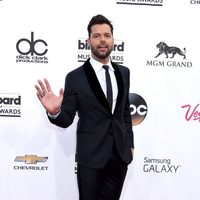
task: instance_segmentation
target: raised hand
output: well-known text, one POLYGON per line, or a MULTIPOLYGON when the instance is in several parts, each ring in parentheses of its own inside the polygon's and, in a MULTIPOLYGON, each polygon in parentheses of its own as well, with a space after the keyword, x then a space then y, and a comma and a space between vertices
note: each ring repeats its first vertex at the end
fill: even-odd
POLYGON ((60 110, 61 105, 63 98, 63 94, 64 92, 62 88, 61 88, 59 92, 59 96, 57 96, 52 92, 51 87, 47 79, 44 79, 44 83, 40 80, 38 80, 38 84, 35 85, 35 87, 37 91, 37 96, 43 106, 49 114, 54 115, 58 114, 60 110))

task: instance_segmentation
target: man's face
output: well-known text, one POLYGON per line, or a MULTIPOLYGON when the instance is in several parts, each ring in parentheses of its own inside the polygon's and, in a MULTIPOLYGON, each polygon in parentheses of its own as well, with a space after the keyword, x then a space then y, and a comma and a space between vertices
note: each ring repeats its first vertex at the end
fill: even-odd
POLYGON ((91 32, 90 37, 88 40, 88 44, 90 45, 93 58, 100 62, 107 62, 109 58, 109 56, 113 48, 114 41, 113 36, 111 32, 110 26, 106 24, 96 24, 91 27, 91 32))

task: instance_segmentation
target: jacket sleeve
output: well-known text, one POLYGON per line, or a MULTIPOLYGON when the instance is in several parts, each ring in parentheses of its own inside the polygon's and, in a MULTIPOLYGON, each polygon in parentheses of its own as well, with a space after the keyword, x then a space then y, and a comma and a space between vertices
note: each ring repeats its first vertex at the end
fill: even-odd
POLYGON ((74 82, 72 77, 70 73, 66 76, 65 83, 65 87, 63 101, 61 105, 61 109, 59 114, 55 119, 48 116, 50 122, 60 127, 65 128, 66 128, 72 124, 77 110, 77 94, 74 86, 73 83, 74 82))
POLYGON ((129 133, 129 139, 131 147, 134 148, 134 136, 132 128, 131 112, 130 108, 129 95, 130 76, 130 72, 128 69, 128 77, 127 75, 128 87, 126 96, 126 100, 124 114, 124 120, 126 124, 127 130, 128 135, 129 133))

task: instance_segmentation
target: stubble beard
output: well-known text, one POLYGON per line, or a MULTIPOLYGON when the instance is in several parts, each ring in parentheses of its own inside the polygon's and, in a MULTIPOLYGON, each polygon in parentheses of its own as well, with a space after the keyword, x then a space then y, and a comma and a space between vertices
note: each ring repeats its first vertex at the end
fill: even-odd
POLYGON ((104 53, 99 52, 98 48, 95 48, 91 47, 91 51, 95 57, 99 58, 100 59, 105 59, 109 57, 112 51, 112 50, 113 49, 108 47, 107 51, 103 52, 104 53))

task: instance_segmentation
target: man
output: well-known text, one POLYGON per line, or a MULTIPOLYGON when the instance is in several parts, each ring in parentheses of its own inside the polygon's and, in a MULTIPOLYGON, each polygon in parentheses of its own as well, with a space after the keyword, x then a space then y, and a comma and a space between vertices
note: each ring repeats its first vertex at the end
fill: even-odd
POLYGON ((97 15, 92 18, 88 26, 88 31, 89 37, 87 41, 91 48, 91 57, 80 67, 72 71, 66 76, 65 85, 65 90, 60 90, 59 96, 55 96, 51 89, 49 82, 44 78, 45 85, 40 79, 36 86, 38 98, 46 110, 50 121, 57 126, 65 128, 72 124, 76 111, 79 117, 77 128, 77 138, 76 159, 78 166, 77 174, 80 200, 119 200, 127 171, 128 164, 132 161, 134 144, 130 112, 129 97, 129 72, 128 68, 119 65, 110 61, 110 54, 113 48, 114 43, 113 34, 113 27, 110 21, 102 15, 97 15))

